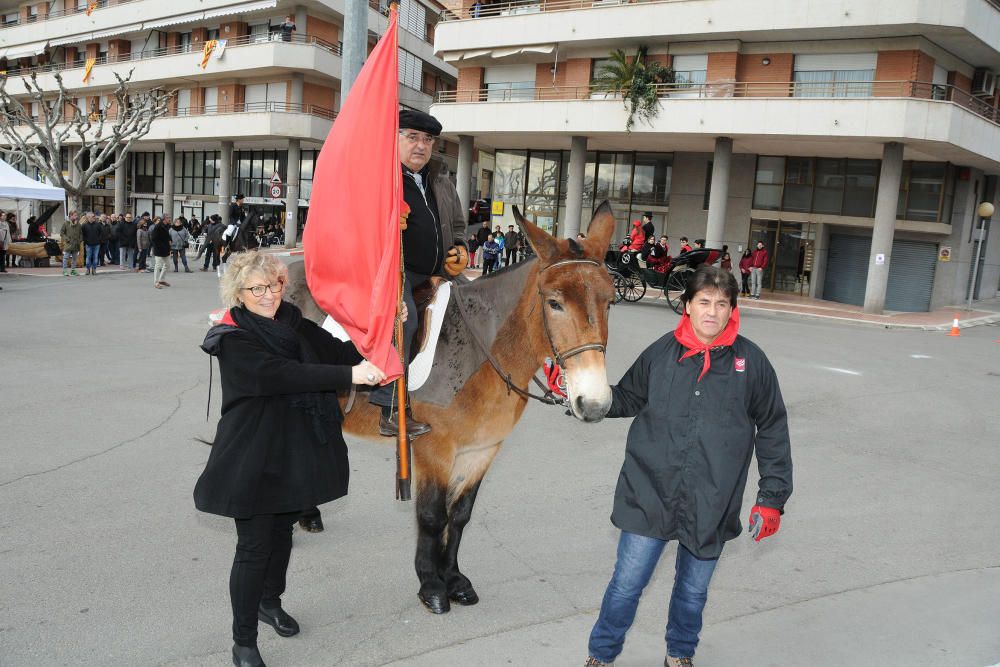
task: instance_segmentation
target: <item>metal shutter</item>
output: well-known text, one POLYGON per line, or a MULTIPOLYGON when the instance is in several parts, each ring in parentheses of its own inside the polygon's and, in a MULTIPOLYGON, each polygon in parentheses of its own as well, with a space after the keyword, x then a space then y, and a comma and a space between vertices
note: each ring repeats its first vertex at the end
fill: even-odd
MULTIPOLYGON (((913 312, 925 312, 929 309, 937 258, 938 244, 918 241, 894 240, 893 245, 885 303, 886 310, 913 312)), ((863 306, 871 247, 871 239, 866 237, 831 234, 823 298, 842 303, 863 306)))
POLYGON ((831 234, 828 255, 823 299, 855 305, 862 306, 864 302, 867 274, 867 265, 870 253, 871 239, 863 237, 831 234))
POLYGON ((925 312, 929 310, 932 289, 937 261, 937 244, 924 242, 895 240, 893 245, 885 305, 886 310, 914 312, 925 312))

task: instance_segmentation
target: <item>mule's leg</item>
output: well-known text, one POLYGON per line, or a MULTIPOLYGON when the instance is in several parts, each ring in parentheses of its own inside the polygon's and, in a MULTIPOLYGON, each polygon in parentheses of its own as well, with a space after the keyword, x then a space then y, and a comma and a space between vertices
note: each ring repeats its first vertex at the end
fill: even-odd
POLYGON ((445 578, 449 599, 461 605, 474 605, 480 600, 470 580, 459 571, 458 558, 458 553, 464 529, 471 517, 472 509, 481 483, 481 479, 452 504, 448 515, 447 540, 444 557, 443 572, 445 578))
POLYGON ((451 458, 435 455, 429 441, 413 447, 413 460, 416 481, 416 515, 418 532, 415 559, 415 568, 420 584, 418 595, 421 601, 428 610, 437 614, 449 612, 450 608, 445 581, 442 575, 444 551, 444 534, 447 524, 447 500, 448 488, 446 466, 450 467, 451 458), (446 458, 449 462, 443 465, 439 458, 446 458))
POLYGON ((456 458, 449 482, 448 518, 443 567, 443 573, 450 600, 463 605, 474 605, 480 600, 469 579, 459 571, 458 554, 464 530, 470 519, 472 511, 483 477, 499 451, 500 443, 485 447, 468 449, 460 451, 456 458))

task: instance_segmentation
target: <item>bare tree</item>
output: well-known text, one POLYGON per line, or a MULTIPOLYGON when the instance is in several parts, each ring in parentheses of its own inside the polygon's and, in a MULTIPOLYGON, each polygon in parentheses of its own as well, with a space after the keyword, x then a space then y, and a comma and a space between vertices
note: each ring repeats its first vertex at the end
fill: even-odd
POLYGON ((105 104, 82 110, 77 102, 78 91, 68 91, 59 72, 54 73, 59 92, 44 90, 38 81, 36 72, 24 79, 26 94, 14 94, 7 90, 7 77, 0 78, 0 143, 5 144, 10 157, 22 158, 45 175, 49 183, 65 189, 73 209, 80 209, 80 195, 99 178, 113 172, 125 159, 133 144, 148 133, 154 120, 168 113, 170 101, 177 91, 165 91, 159 88, 138 92, 130 91, 131 71, 124 78, 116 72, 117 86, 113 94, 105 98, 105 104), (67 148, 74 168, 65 177, 62 168, 62 148, 67 148), (37 110, 37 116, 32 113, 33 105, 37 110))

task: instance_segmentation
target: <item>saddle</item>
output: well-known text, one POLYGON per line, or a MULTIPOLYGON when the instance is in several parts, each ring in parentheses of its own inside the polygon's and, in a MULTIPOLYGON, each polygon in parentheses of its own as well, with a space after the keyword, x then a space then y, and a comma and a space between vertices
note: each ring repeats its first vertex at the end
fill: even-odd
MULTIPOLYGON (((438 339, 451 293, 451 283, 442 277, 432 277, 428 282, 414 290, 414 297, 417 307, 417 313, 408 316, 418 318, 418 326, 415 343, 412 347, 408 376, 408 390, 413 391, 421 387, 429 377, 433 364, 438 339)), ((321 326, 340 340, 347 341, 351 339, 342 326, 328 315, 321 326)))

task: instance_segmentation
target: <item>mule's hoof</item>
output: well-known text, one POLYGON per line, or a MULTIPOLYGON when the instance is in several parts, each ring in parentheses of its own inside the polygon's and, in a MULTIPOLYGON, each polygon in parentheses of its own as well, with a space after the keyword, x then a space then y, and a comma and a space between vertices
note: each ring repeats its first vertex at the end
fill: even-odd
POLYGON ((474 589, 470 587, 467 590, 454 592, 449 592, 448 596, 449 600, 463 606, 471 606, 476 604, 479 602, 479 598, 474 589))
POLYGON ((437 592, 429 593, 419 592, 418 597, 427 610, 435 614, 443 614, 450 612, 450 605, 447 594, 437 592))

